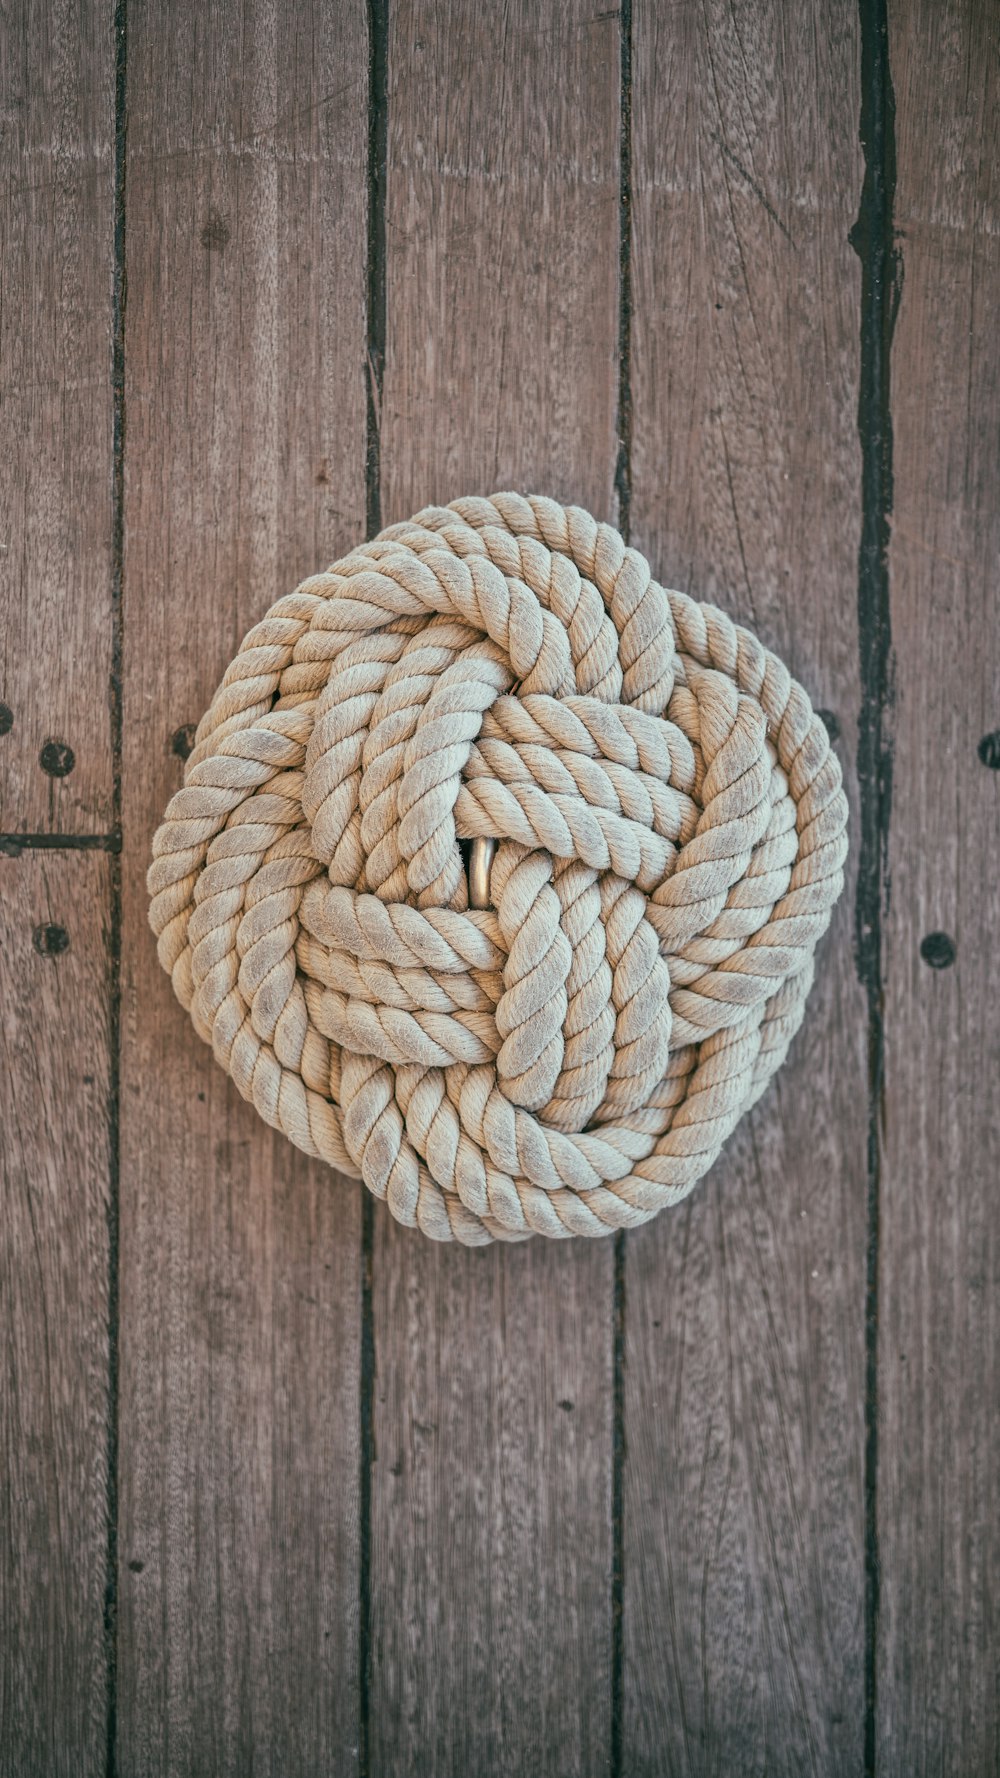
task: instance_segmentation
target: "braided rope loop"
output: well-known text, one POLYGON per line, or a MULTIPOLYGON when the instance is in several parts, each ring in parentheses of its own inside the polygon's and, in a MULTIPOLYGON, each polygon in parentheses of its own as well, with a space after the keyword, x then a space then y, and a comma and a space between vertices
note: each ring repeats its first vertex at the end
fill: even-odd
POLYGON ((155 837, 148 885, 160 959, 198 1031, 263 1118, 306 1152, 363 1181, 400 1221, 463 1243, 605 1233, 639 1224, 686 1196, 781 1063, 802 1017, 817 945, 843 883, 847 813, 838 764, 805 692, 757 638, 713 607, 658 586, 644 557, 581 509, 505 493, 426 509, 302 584, 248 633, 199 726, 184 778, 155 837), (470 905, 466 852, 474 839, 491 839, 487 907, 470 905))

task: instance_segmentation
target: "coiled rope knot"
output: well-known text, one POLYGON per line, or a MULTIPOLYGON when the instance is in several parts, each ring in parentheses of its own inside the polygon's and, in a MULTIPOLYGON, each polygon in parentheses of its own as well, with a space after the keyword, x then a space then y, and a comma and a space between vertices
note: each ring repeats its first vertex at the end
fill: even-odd
POLYGON ((148 883, 161 960, 200 1034, 262 1116, 304 1150, 363 1180, 401 1222, 471 1244, 530 1235, 598 1235, 642 1222, 688 1193, 781 1062, 804 1011, 816 948, 842 884, 847 806, 825 728, 780 660, 718 610, 656 584, 644 557, 581 509, 500 493, 425 510, 301 585, 249 632, 199 727, 184 779, 156 836, 148 883), (467 842, 497 839, 485 909, 469 906, 467 842))

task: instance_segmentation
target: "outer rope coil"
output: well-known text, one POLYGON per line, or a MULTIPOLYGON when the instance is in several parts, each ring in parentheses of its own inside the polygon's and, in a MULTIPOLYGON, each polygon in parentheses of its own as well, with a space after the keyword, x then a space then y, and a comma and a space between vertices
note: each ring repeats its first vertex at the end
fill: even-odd
POLYGON ((843 883, 847 813, 839 766, 805 692, 757 638, 713 607, 657 585, 643 556, 580 508, 504 493, 426 509, 302 584, 248 633, 197 731, 195 747, 155 840, 148 884, 160 958, 197 1030, 261 1116, 306 1152, 363 1181, 401 1222, 471 1245, 530 1236, 600 1235, 641 1223, 688 1193, 783 1060, 812 984, 814 951, 843 883), (487 909, 470 908, 464 841, 495 836, 487 909))

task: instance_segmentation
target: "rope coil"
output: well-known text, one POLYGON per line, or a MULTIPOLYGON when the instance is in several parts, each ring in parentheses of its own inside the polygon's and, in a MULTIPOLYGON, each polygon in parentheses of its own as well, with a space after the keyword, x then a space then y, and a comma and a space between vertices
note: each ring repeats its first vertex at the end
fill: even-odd
POLYGON ((199 1033, 260 1115, 304 1151, 363 1181, 402 1223, 472 1245, 531 1236, 601 1235, 641 1223, 688 1193, 781 1063, 805 1009, 815 950, 843 884, 847 806, 825 727, 781 661, 717 609, 657 585, 643 556, 580 508, 504 493, 426 509, 302 584, 248 633, 199 727, 183 782, 155 836, 148 885, 160 959, 199 1033), (471 894, 461 842, 496 840, 475 850, 471 894))

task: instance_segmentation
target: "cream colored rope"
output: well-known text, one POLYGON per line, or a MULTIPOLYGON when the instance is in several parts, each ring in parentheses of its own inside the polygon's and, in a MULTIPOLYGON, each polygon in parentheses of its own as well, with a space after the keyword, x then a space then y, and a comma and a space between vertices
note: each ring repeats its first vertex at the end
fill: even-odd
POLYGON ((686 1195, 780 1064, 803 1015, 816 946, 844 880, 846 803, 825 728, 780 660, 717 609, 657 585, 643 556, 581 509, 504 493, 425 510, 301 585, 248 633, 199 728, 184 780, 155 838, 148 884, 160 958, 198 1031, 262 1117, 301 1148, 364 1182, 401 1222, 470 1244, 530 1236, 599 1235, 638 1224, 686 1195), (470 908, 463 840, 495 835, 489 909, 470 908))

